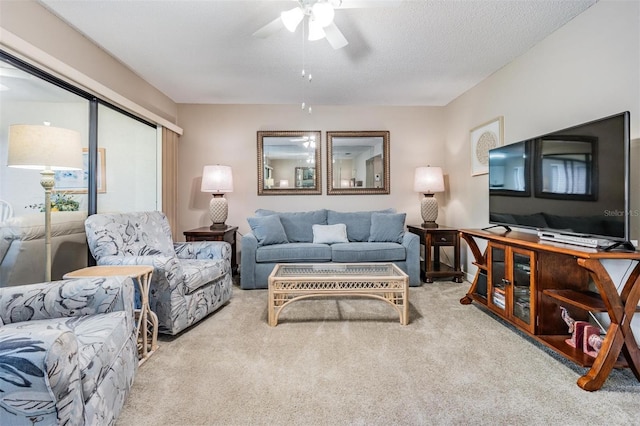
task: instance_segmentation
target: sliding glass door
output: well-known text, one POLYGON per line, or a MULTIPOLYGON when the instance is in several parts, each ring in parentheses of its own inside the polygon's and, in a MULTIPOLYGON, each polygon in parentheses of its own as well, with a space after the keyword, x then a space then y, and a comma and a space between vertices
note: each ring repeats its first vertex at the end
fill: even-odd
POLYGON ((103 104, 98 105, 98 114, 97 139, 98 143, 97 174, 97 212, 104 212, 149 211, 160 210, 158 170, 158 160, 160 156, 158 140, 158 134, 155 128, 121 113, 103 104))
POLYGON ((11 124, 28 124, 47 125, 80 131, 84 150, 85 170, 79 173, 74 182, 59 180, 55 188, 54 200, 59 200, 91 214, 98 212, 161 210, 161 183, 160 162, 161 154, 160 129, 152 124, 30 66, 0 50, 0 198, 11 205, 15 216, 38 212, 44 200, 44 193, 40 183, 39 171, 7 168, 8 142, 8 129, 11 124))

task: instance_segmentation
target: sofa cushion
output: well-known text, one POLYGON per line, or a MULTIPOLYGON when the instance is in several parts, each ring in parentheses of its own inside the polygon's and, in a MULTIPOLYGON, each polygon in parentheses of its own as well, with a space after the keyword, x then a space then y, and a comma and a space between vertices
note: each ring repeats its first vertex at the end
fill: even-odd
MULTIPOLYGON (((36 213, 12 217, 6 220, 2 226, 12 227, 16 228, 15 231, 18 237, 23 240, 31 240, 44 238, 45 232, 45 218, 43 213, 36 213)), ((86 211, 72 211, 68 212, 65 211, 61 212, 56 212, 51 214, 51 237, 76 233, 85 233, 84 223, 87 217, 86 211)))
POLYGON ((327 210, 323 209, 305 212, 276 212, 271 210, 259 209, 255 212, 257 217, 277 215, 280 219, 285 231, 288 241, 293 243, 298 242, 313 242, 313 234, 312 225, 317 224, 327 225, 327 210))
MULTIPOLYGON (((371 216, 374 211, 342 212, 328 210, 327 215, 327 224, 332 225, 334 224, 345 223, 347 230, 348 241, 364 242, 368 242, 371 225, 371 216)), ((387 209, 385 210, 377 211, 380 213, 395 213, 395 209, 387 209)))
POLYGON ((313 233, 313 243, 320 244, 348 243, 347 233, 345 224, 325 225, 314 224, 312 227, 313 233))
POLYGON ((185 294, 189 294, 219 278, 224 276, 227 271, 225 260, 221 259, 216 260, 188 259, 181 259, 180 261, 184 274, 184 280, 185 294))
POLYGON ((296 262, 326 262, 331 261, 331 246, 325 244, 303 243, 290 243, 288 244, 274 245, 259 247, 256 252, 256 262, 261 263, 296 262))
POLYGON ((263 246, 275 244, 283 244, 289 242, 283 226, 278 215, 270 215, 268 216, 251 217, 247 219, 253 233, 258 241, 258 246, 263 246))
POLYGON ((389 242, 402 243, 403 238, 406 213, 389 214, 377 213, 373 213, 371 216, 371 224, 370 235, 368 241, 371 242, 389 242))
POLYGON ((393 261, 399 261, 406 260, 406 248, 400 244, 388 242, 352 242, 348 243, 342 243, 330 245, 332 254, 331 260, 334 262, 370 262, 393 261))

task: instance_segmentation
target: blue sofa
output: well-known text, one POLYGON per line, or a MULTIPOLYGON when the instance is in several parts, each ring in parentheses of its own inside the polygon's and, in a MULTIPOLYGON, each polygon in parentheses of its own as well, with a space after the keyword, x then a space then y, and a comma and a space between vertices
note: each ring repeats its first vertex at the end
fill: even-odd
POLYGON ((241 268, 240 281, 242 289, 264 289, 268 287, 268 277, 277 263, 318 263, 331 262, 338 263, 391 262, 401 268, 409 277, 410 286, 420 286, 419 236, 405 231, 404 225, 405 213, 397 213, 392 209, 377 211, 343 212, 323 209, 304 212, 281 212, 259 209, 254 217, 247 219, 252 230, 244 234, 241 240, 241 268))
POLYGON ((105 278, 83 278, 0 288, 0 425, 111 425, 115 423, 133 383, 138 366, 138 358, 134 312, 134 283, 130 277, 109 277, 105 278))

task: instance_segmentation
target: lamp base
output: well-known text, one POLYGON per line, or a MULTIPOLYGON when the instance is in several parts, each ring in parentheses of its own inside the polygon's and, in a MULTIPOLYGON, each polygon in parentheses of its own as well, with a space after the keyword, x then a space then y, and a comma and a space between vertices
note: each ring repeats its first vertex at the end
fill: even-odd
POLYGON ((421 201, 421 216, 424 221, 422 225, 423 228, 437 228, 438 226, 435 222, 438 216, 438 203, 436 199, 433 194, 427 193, 421 201))
POLYGON ((227 218, 228 214, 228 206, 227 201, 222 194, 213 194, 209 207, 209 212, 210 218, 212 222, 210 229, 220 229, 226 227, 225 222, 227 218))
POLYGON ((438 228, 439 226, 438 224, 432 221, 433 222, 425 222, 421 224, 421 227, 424 228, 438 228))
POLYGON ((40 182, 45 192, 45 272, 45 282, 49 282, 53 279, 51 273, 52 269, 51 234, 51 193, 55 183, 55 174, 53 170, 46 168, 40 172, 41 176, 41 180, 40 182))
POLYGON ((224 223, 214 223, 210 226, 210 230, 219 230, 226 229, 227 227, 226 223, 222 222, 224 223))

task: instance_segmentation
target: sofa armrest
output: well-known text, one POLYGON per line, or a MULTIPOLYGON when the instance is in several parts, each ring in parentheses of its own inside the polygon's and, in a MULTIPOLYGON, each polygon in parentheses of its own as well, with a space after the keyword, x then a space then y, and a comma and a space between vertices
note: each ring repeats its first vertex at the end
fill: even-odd
POLYGON ((228 242, 220 241, 197 241, 195 242, 178 242, 174 243, 174 247, 176 254, 179 259, 222 259, 227 260, 230 265, 231 259, 231 246, 228 242))
POLYGON ((420 239, 418 235, 410 232, 404 232, 402 244, 406 250, 406 260, 407 270, 409 277, 409 284, 415 286, 420 285, 421 281, 420 276, 420 239))
POLYGON ((19 239, 20 236, 15 227, 6 225, 4 226, 0 226, 0 264, 2 263, 5 257, 8 252, 10 247, 14 240, 19 239))
POLYGON ((82 278, 0 288, 0 315, 4 324, 8 324, 26 321, 68 317, 73 317, 118 311, 127 311, 133 323, 134 285, 132 279, 127 277, 104 277, 102 278, 82 278))
POLYGON ((0 377, 0 424, 32 424, 35 418, 42 424, 82 425, 84 420, 84 402, 78 356, 78 343, 74 334, 69 329, 48 328, 46 323, 26 323, 4 326, 0 329, 0 363, 3 373, 0 377))
POLYGON ((254 234, 249 231, 242 236, 241 243, 241 268, 240 272, 241 288, 244 289, 251 289, 256 288, 255 278, 256 260, 256 254, 258 246, 258 241, 254 234))

